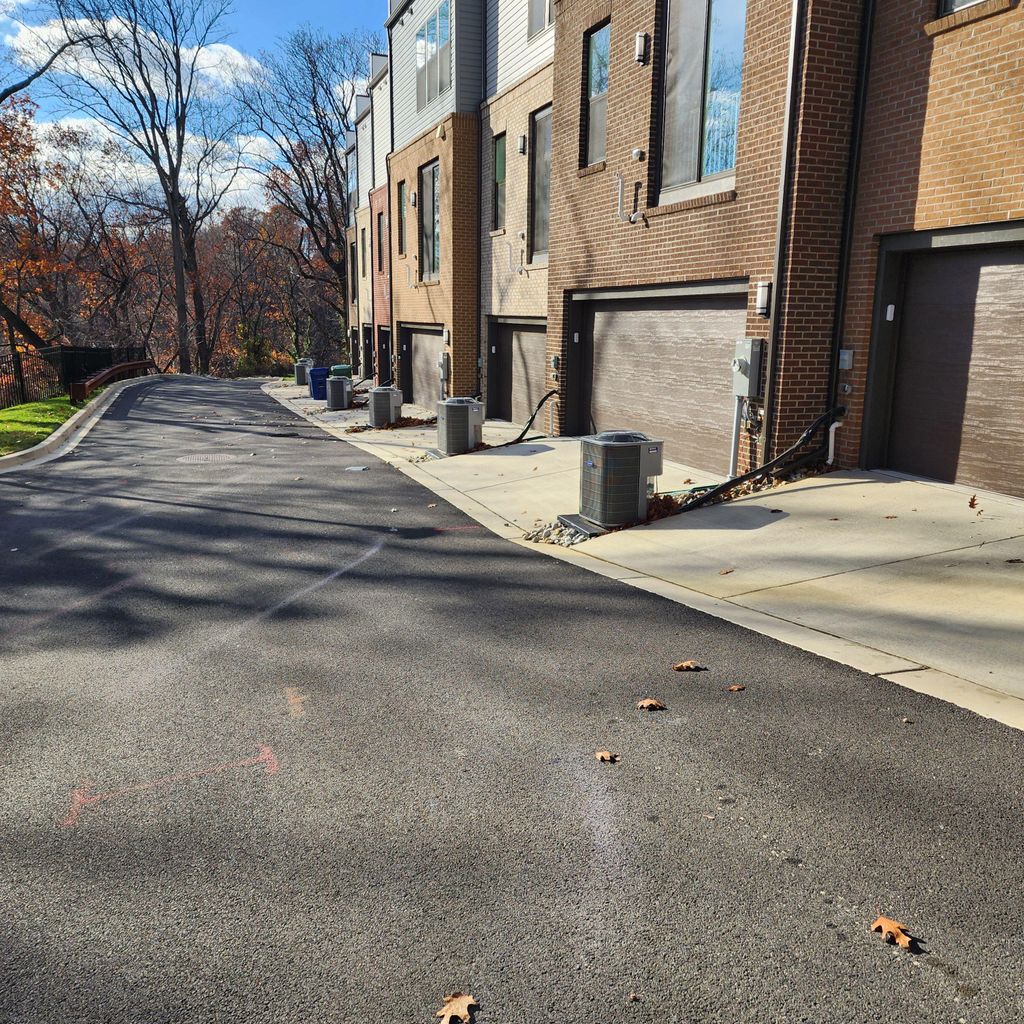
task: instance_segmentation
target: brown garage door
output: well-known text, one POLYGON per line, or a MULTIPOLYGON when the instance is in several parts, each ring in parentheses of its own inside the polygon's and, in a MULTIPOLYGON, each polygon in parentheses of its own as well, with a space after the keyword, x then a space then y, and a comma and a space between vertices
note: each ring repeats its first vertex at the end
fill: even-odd
POLYGON ((914 255, 908 260, 890 425, 888 467, 904 472, 1024 496, 1024 372, 1021 368, 1021 353, 1024 349, 1024 248, 991 249, 914 255))
POLYGON ((592 306, 590 390, 584 397, 585 408, 589 404, 591 428, 596 431, 621 428, 638 429, 665 441, 665 458, 704 470, 724 474, 728 469, 734 408, 731 365, 737 341, 745 336, 746 301, 744 294, 686 299, 679 298, 647 302, 597 302, 592 306))
POLYGON ((497 326, 490 362, 490 374, 488 390, 488 409, 491 416, 521 424, 526 423, 544 393, 546 356, 546 327, 539 325, 501 324, 497 326))
POLYGON ((439 332, 416 330, 410 332, 412 397, 404 396, 406 401, 411 401, 424 408, 433 411, 440 392, 438 361, 444 350, 443 335, 439 332))

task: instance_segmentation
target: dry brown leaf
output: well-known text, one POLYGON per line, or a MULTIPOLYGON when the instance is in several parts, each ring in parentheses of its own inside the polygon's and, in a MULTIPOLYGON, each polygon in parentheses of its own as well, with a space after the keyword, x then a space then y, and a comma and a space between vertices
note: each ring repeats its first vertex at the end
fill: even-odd
POLYGON ((441 1020, 442 1024, 452 1024, 455 1020, 464 1024, 471 1024, 473 1010, 479 1009, 479 1005, 472 995, 459 992, 444 995, 444 1007, 434 1015, 441 1020))
POLYGON ((898 518, 898 516, 896 515, 887 515, 884 519, 890 520, 894 520, 898 518))
POLYGON ((745 690, 745 685, 739 684, 735 684, 726 688, 728 692, 739 692, 745 690))
POLYGON ((616 764, 621 760, 621 756, 622 755, 605 750, 600 750, 595 752, 594 756, 599 762, 616 764))
POLYGON ((719 575, 727 575, 735 571, 734 566, 729 568, 725 568, 719 571, 719 575))
POLYGON ((915 942, 914 938, 908 933, 906 925, 884 916, 880 916, 871 924, 871 931, 881 933, 884 940, 888 943, 893 943, 897 944, 906 951, 911 951, 915 942))
POLYGON ((637 708, 642 710, 651 711, 666 710, 666 705, 656 698, 645 698, 637 702, 637 708))
POLYGON ((1018 558, 1013 558, 1005 560, 1006 564, 1024 564, 1024 559, 1018 558))
POLYGON ((976 509, 978 502, 977 495, 975 494, 969 499, 968 506, 971 509, 976 509))
POLYGON ((672 669, 677 672, 695 672, 704 671, 707 669, 695 660, 687 660, 676 663, 672 669))

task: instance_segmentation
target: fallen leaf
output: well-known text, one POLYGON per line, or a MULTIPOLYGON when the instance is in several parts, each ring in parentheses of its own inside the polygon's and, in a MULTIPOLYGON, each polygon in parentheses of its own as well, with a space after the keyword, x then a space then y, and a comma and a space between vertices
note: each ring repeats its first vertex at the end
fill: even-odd
POLYGON ((908 717, 901 717, 901 723, 904 724, 912 724, 913 720, 908 717))
POLYGON ((673 670, 677 672, 695 672, 704 671, 707 669, 695 660, 686 660, 678 663, 673 666, 673 670))
POLYGON ((666 710, 666 705, 656 698, 646 698, 641 700, 637 704, 637 708, 642 710, 651 711, 666 710))
POLYGON ((887 515, 884 519, 890 520, 894 520, 898 518, 898 516, 896 515, 887 515))
POLYGON ((464 1024, 470 1024, 472 1017, 473 1010, 480 1008, 472 995, 459 992, 444 995, 444 1005, 441 1010, 436 1013, 435 1017, 440 1018, 443 1024, 450 1024, 454 1021, 458 1021, 464 1024))
POLYGON ((719 571, 719 575, 727 575, 735 571, 734 567, 730 568, 725 568, 719 571))
POLYGON ((641 997, 635 992, 630 992, 627 997, 627 1001, 633 1003, 641 1001, 641 997))
POLYGON ((1024 564, 1024 559, 1020 558, 1013 558, 1005 560, 1006 564, 1024 564))
POLYGON ((884 940, 888 943, 893 943, 897 944, 906 951, 911 951, 915 942, 914 938, 909 934, 905 925, 899 922, 884 916, 879 916, 871 925, 871 931, 881 933, 884 940))
POLYGON ((783 509, 774 508, 769 510, 770 515, 771 514, 779 514, 783 513, 783 509))
POLYGON ((978 503, 976 494, 973 494, 969 500, 968 505, 969 509, 975 509, 978 503))
POLYGON ((392 508, 391 507, 390 512, 394 513, 399 511, 399 509, 397 508, 392 508))
POLYGON ((621 760, 621 755, 617 753, 613 753, 606 750, 600 750, 595 752, 594 756, 599 762, 616 764, 621 760))
POLYGON ((437 507, 437 503, 431 503, 427 505, 427 508, 432 509, 437 507))
POLYGON ((739 692, 745 690, 745 685, 739 684, 735 684, 726 688, 728 692, 739 692))
POLYGON ((840 521, 839 518, 840 517, 830 517, 829 521, 840 521))

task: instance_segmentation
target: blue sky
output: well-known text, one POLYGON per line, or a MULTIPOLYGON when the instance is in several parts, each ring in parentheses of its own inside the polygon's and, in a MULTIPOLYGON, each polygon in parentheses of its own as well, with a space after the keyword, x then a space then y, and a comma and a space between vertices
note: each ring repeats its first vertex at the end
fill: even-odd
POLYGON ((231 37, 229 41, 239 49, 249 53, 272 48, 277 39, 304 24, 333 33, 368 28, 382 31, 387 15, 387 0, 284 0, 234 0, 234 12, 230 19, 231 37))

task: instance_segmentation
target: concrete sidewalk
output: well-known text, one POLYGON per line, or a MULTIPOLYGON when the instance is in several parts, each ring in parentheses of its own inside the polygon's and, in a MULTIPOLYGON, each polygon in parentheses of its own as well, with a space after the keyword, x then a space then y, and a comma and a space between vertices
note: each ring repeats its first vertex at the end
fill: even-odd
MULTIPOLYGON (((569 549, 544 544, 530 547, 916 690, 926 692, 1014 726, 1024 726, 1024 499, 981 493, 971 509, 971 490, 878 473, 841 472, 804 480, 719 505, 590 540, 569 549)), ((301 388, 270 383, 265 390, 292 410, 406 473, 501 536, 523 544, 523 533, 578 508, 579 439, 546 437, 505 448, 436 461, 425 453, 437 443, 433 427, 345 434, 345 427, 366 421, 365 409, 329 414, 301 388)), ((713 480, 690 467, 667 464, 658 489, 664 492, 713 480)), ((519 428, 488 422, 484 439, 493 446, 514 439, 519 428)), ((428 415, 407 405, 405 415, 428 415)))

